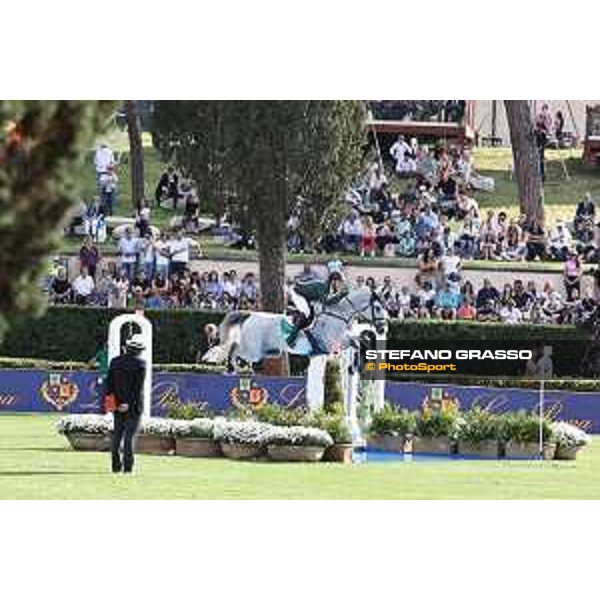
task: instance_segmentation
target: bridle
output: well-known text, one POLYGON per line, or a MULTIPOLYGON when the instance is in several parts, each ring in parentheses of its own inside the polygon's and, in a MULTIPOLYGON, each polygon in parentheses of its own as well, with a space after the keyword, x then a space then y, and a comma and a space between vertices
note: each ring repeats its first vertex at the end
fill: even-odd
MULTIPOLYGON (((350 326, 351 323, 357 315, 362 315, 363 310, 356 306, 348 296, 347 296, 341 300, 348 303, 352 310, 349 316, 345 316, 328 310, 324 310, 318 315, 326 315, 340 320, 346 324, 346 326, 350 326)), ((375 325, 382 322, 385 323, 385 319, 377 318, 375 314, 375 303, 378 301, 381 305, 381 301, 377 293, 373 291, 370 296, 369 302, 369 306, 371 310, 371 324, 375 325)))

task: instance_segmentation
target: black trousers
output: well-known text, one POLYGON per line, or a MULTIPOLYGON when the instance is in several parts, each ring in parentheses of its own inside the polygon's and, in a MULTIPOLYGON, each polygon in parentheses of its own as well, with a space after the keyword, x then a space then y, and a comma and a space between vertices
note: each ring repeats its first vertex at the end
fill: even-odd
POLYGON ((112 455, 112 472, 119 472, 122 470, 125 472, 131 472, 134 465, 134 450, 133 446, 134 438, 138 428, 140 420, 140 416, 135 414, 114 412, 114 428, 111 447, 112 455))

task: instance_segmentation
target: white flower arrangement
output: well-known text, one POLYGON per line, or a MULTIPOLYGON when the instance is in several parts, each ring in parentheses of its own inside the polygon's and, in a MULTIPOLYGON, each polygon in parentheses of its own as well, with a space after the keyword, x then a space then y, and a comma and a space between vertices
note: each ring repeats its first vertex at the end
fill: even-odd
POLYGON ((138 433, 144 435, 159 436, 168 437, 174 435, 174 431, 177 429, 179 421, 176 421, 171 419, 150 417, 150 418, 143 417, 141 421, 138 433))
POLYGON ((282 446, 306 446, 321 447, 325 448, 333 445, 333 439, 329 433, 321 429, 313 427, 293 426, 289 427, 274 427, 271 433, 271 438, 268 444, 282 446))
POLYGON ((206 418, 196 418, 198 419, 175 421, 172 424, 172 433, 175 437, 182 438, 212 439, 215 422, 214 420, 206 418))
POLYGON ((59 433, 65 435, 74 434, 97 435, 109 435, 113 429, 113 421, 111 415, 81 414, 75 414, 62 417, 56 424, 56 428, 59 433))
POLYGON ((591 437, 581 429, 567 422, 554 422, 551 425, 553 439, 559 446, 567 448, 577 448, 585 446, 591 442, 591 437))
POLYGON ((260 422, 249 420, 247 421, 217 421, 214 425, 213 436, 215 441, 227 443, 257 446, 264 446, 268 444, 272 436, 272 431, 274 426, 260 422))

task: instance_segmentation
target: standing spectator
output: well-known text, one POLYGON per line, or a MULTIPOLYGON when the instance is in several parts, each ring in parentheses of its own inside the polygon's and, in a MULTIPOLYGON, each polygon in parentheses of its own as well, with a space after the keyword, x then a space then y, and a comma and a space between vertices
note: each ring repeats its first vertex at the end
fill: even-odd
POLYGON ((101 260, 101 255, 98 249, 93 242, 91 236, 86 236, 84 243, 79 252, 80 266, 86 268, 90 276, 95 280, 96 278, 97 267, 101 260))
POLYGON ((168 248, 170 260, 170 272, 174 274, 182 274, 188 267, 190 259, 190 253, 193 248, 199 248, 198 243, 185 235, 182 229, 178 229, 175 235, 175 237, 168 242, 168 248))
POLYGON ((542 226, 539 222, 533 222, 526 230, 526 244, 527 252, 526 259, 529 261, 537 260, 538 261, 545 257, 546 251, 546 240, 544 228, 542 226))
POLYGON ((156 270, 157 255, 156 245, 151 232, 149 232, 143 237, 145 238, 141 241, 142 263, 145 276, 150 280, 154 278, 156 270))
POLYGON ((80 269, 80 274, 74 280, 72 285, 75 303, 81 305, 86 305, 90 303, 95 286, 94 280, 88 272, 87 268, 84 266, 80 269))
POLYGON ((374 222, 371 216, 365 216, 361 240, 361 246, 360 255, 363 256, 367 255, 373 257, 375 256, 376 246, 376 234, 374 222))
POLYGON ((119 240, 118 247, 118 253, 121 258, 121 267, 124 271, 127 278, 130 282, 134 278, 137 266, 138 254, 140 250, 140 239, 134 236, 132 228, 128 227, 125 232, 125 235, 119 240))
POLYGON ((115 166, 115 161, 113 152, 106 143, 101 143, 97 148, 95 154, 94 161, 97 179, 99 179, 100 175, 107 172, 110 168, 115 166))
POLYGON ((392 146, 390 149, 390 154, 395 161, 396 165, 395 169, 397 174, 402 174, 416 170, 415 158, 413 155, 413 151, 410 145, 405 140, 404 135, 399 135, 396 142, 392 146))
POLYGON ((570 252, 565 262, 563 274, 565 287, 568 301, 573 301, 573 293, 576 292, 578 298, 581 294, 581 290, 580 286, 581 282, 581 276, 582 272, 581 265, 579 258, 574 252, 570 252))
POLYGON ((545 149, 548 143, 550 137, 553 131, 552 115, 550 113, 548 104, 543 104, 541 111, 536 117, 535 122, 535 136, 539 153, 540 173, 543 182, 546 178, 545 163, 545 149))
POLYGON ((154 244, 155 264, 155 273, 166 280, 169 278, 169 267, 170 263, 169 252, 169 245, 164 233, 161 232, 154 244))
POLYGON ((143 199, 139 208, 136 212, 136 226, 138 230, 140 238, 145 238, 151 231, 150 223, 151 213, 150 209, 148 205, 143 199))
POLYGON ((105 216, 112 216, 117 197, 117 190, 118 178, 114 166, 110 165, 106 171, 101 173, 98 178, 98 182, 100 193, 100 211, 105 216))
POLYGON ((107 379, 107 394, 112 394, 116 402, 116 410, 114 414, 114 428, 111 447, 112 455, 112 469, 113 473, 123 472, 128 473, 132 471, 134 464, 134 448, 133 443, 143 411, 143 389, 147 366, 140 356, 145 348, 142 336, 135 335, 127 341, 125 353, 113 359, 110 363, 107 379), (121 454, 121 444, 123 444, 123 450, 121 454))
POLYGON ((179 197, 179 178, 173 166, 170 165, 162 174, 157 185, 155 193, 155 198, 157 206, 160 207, 162 203, 168 199, 172 199, 173 207, 176 209, 179 197))

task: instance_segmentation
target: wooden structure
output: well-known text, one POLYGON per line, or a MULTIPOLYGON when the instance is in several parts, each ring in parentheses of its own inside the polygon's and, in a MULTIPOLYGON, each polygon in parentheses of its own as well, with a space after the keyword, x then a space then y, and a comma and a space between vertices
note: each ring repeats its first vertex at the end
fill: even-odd
POLYGON ((600 163, 600 105, 586 106, 586 130, 584 143, 583 160, 585 164, 593 165, 600 163))
POLYGON ((421 141, 444 141, 464 145, 469 145, 475 142, 474 111, 474 101, 468 100, 464 101, 464 113, 458 121, 442 118, 426 120, 418 120, 406 118, 400 120, 383 118, 379 118, 370 115, 367 125, 369 132, 377 137, 382 150, 387 150, 393 143, 398 135, 403 135, 407 138, 415 137, 421 141))

